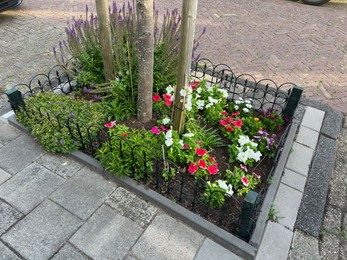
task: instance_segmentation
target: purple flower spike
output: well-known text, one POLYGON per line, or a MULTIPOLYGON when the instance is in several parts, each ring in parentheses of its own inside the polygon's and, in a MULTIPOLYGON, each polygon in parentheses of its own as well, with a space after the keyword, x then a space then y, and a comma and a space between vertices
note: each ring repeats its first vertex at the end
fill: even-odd
POLYGON ((83 92, 87 94, 91 92, 90 91, 87 87, 84 87, 83 90, 83 92))

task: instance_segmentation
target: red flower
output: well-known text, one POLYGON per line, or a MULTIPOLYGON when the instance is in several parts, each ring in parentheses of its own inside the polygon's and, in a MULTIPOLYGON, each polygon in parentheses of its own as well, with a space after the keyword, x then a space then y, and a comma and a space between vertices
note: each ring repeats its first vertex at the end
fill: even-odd
POLYGON ((207 151, 201 148, 196 148, 196 154, 201 157, 204 156, 207 152, 207 151))
POLYGON ((244 174, 243 177, 241 179, 242 182, 246 187, 249 186, 249 182, 246 176, 244 174))
POLYGON ((233 123, 235 127, 240 128, 241 128, 242 124, 242 120, 240 119, 236 121, 233 122, 235 123, 233 123))
POLYGON ((232 132, 234 129, 230 126, 229 125, 225 127, 228 132, 232 132))
POLYGON ((111 121, 108 123, 103 125, 106 126, 104 127, 111 128, 116 125, 116 121, 111 121))
POLYGON ((226 120, 220 120, 220 125, 224 126, 225 125, 228 123, 226 120))
POLYGON ((218 169, 217 164, 215 165, 211 165, 207 167, 208 172, 212 175, 216 175, 218 173, 218 169))
POLYGON ((172 100, 166 100, 165 105, 167 106, 171 106, 173 102, 172 100))
POLYGON ((194 81, 194 82, 190 84, 190 86, 193 90, 198 86, 199 82, 200 81, 194 81))
POLYGON ((213 163, 215 163, 216 162, 214 157, 209 157, 209 161, 213 163))
POLYGON ((198 170, 198 166, 196 165, 192 162, 189 166, 188 168, 188 172, 191 174, 193 174, 198 170))
POLYGON ((221 112, 222 115, 228 115, 228 112, 226 111, 221 112))
POLYGON ((234 117, 240 114, 240 112, 238 111, 234 112, 232 114, 233 118, 234 117))
POLYGON ((167 101, 171 100, 171 95, 166 93, 166 94, 163 95, 164 100, 167 101))
POLYGON ((189 149, 189 145, 187 144, 183 144, 185 145, 181 148, 183 149, 186 150, 184 149, 189 149))
POLYGON ((153 97, 153 101, 156 102, 160 101, 161 99, 159 95, 160 94, 154 94, 153 97))
POLYGON ((128 136, 128 134, 126 133, 122 133, 121 136, 124 137, 128 136))
POLYGON ((204 160, 200 159, 198 163, 200 168, 206 169, 206 162, 204 160))

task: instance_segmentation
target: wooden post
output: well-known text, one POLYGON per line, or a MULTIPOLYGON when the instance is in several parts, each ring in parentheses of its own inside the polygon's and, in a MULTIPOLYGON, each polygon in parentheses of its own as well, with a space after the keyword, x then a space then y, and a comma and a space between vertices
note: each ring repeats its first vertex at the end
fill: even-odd
POLYGON ((108 1, 106 0, 95 0, 96 4, 96 8, 99 21, 100 30, 101 36, 101 43, 103 55, 103 57, 104 73, 106 81, 114 80, 115 78, 114 57, 113 59, 112 41, 111 36, 110 19, 108 9, 108 1))
POLYGON ((192 54, 194 41, 195 29, 195 23, 197 11, 198 0, 183 0, 182 13, 182 20, 180 36, 179 57, 178 71, 177 80, 177 86, 175 92, 174 122, 173 129, 181 133, 184 128, 185 106, 184 101, 180 95, 180 91, 186 87, 189 83, 189 79, 190 75, 192 54))
POLYGON ((152 99, 153 87, 153 75, 154 53, 154 31, 153 8, 153 0, 136 0, 137 6, 137 13, 138 39, 137 47, 138 51, 138 93, 137 116, 138 119, 143 122, 146 122, 152 119, 152 109, 153 103, 152 99))

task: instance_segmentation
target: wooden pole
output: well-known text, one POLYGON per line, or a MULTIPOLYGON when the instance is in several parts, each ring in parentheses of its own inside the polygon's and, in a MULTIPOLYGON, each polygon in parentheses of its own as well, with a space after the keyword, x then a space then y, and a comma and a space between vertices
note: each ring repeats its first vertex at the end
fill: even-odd
POLYGON ((96 4, 96 8, 99 21, 100 30, 101 36, 101 43, 103 55, 103 57, 104 73, 106 81, 114 80, 115 78, 114 57, 113 59, 112 41, 111 36, 110 19, 108 9, 108 1, 106 0, 95 0, 96 4))
POLYGON ((136 0, 137 6, 137 9, 138 43, 137 42, 138 56, 138 93, 137 116, 138 119, 143 122, 146 122, 152 119, 152 109, 153 103, 152 99, 153 87, 153 75, 154 53, 154 31, 153 8, 153 0, 136 0))
POLYGON ((185 105, 180 94, 180 91, 185 88, 189 84, 189 80, 191 67, 192 54, 194 41, 195 29, 195 24, 197 12, 198 0, 183 0, 182 13, 182 20, 180 36, 179 59, 177 81, 177 86, 175 92, 174 122, 173 128, 180 133, 184 130, 185 105))

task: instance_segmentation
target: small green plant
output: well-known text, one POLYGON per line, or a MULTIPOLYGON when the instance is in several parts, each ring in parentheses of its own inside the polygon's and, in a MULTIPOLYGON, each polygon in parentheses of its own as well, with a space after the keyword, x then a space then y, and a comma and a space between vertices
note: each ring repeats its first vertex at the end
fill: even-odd
POLYGON ((222 208, 225 202, 225 196, 232 196, 233 194, 232 186, 227 184, 226 182, 222 180, 217 180, 219 181, 212 182, 208 181, 205 186, 205 191, 202 195, 201 198, 202 202, 214 209, 222 208))
POLYGON ((268 220, 272 221, 273 222, 278 223, 280 218, 282 218, 277 214, 279 213, 274 206, 275 205, 271 205, 268 215, 268 220))
POLYGON ((248 193, 249 191, 254 189, 261 181, 261 176, 255 173, 251 174, 246 173, 248 170, 246 166, 242 165, 241 166, 243 169, 236 167, 235 166, 233 171, 231 171, 227 169, 225 173, 225 178, 228 183, 230 183, 239 196, 241 196, 248 193))

